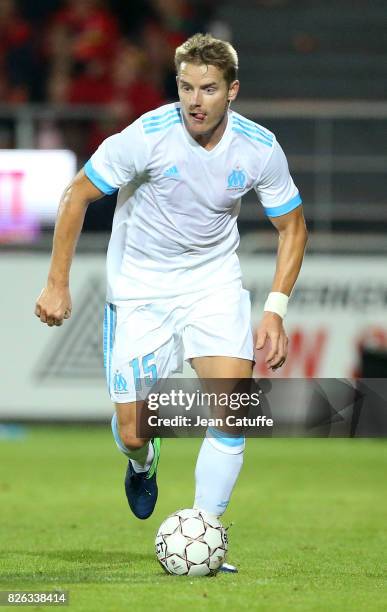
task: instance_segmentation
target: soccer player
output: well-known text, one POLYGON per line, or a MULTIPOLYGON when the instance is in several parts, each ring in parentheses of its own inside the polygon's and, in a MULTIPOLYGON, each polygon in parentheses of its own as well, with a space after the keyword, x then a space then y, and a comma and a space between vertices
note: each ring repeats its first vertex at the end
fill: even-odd
MULTIPOLYGON (((175 55, 179 102, 168 104, 145 114, 121 132, 106 139, 66 189, 60 203, 54 236, 52 257, 47 284, 37 300, 35 314, 48 326, 59 325, 71 314, 69 275, 73 254, 88 204, 106 194, 119 192, 107 256, 107 298, 104 327, 104 354, 109 393, 116 406, 111 426, 117 446, 129 458, 125 481, 125 490, 130 507, 137 518, 146 519, 153 511, 157 497, 156 473, 160 454, 160 439, 140 439, 136 435, 136 389, 144 378, 151 382, 182 370, 183 359, 188 360, 200 378, 251 378, 254 360, 249 293, 242 287, 240 266, 236 252, 239 242, 237 220, 242 196, 254 188, 266 213, 280 235, 274 279, 257 332, 257 350, 268 346, 267 364, 273 371, 282 366, 287 356, 288 342, 283 323, 288 299, 299 273, 306 243, 306 231, 300 195, 289 173, 286 158, 273 132, 229 109, 239 90, 237 53, 230 43, 197 33, 178 48, 175 55)), ((230 438, 215 430, 204 439, 197 461, 194 506, 219 516, 225 511, 242 465, 245 440, 243 436, 230 438)))

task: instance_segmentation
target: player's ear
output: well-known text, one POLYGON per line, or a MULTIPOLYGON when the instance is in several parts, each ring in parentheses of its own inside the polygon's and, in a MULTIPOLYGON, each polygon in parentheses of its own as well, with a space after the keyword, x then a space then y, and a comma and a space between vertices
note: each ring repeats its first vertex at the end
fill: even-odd
POLYGON ((240 83, 237 79, 230 84, 228 92, 228 98, 229 104, 236 99, 237 96, 239 91, 240 83))

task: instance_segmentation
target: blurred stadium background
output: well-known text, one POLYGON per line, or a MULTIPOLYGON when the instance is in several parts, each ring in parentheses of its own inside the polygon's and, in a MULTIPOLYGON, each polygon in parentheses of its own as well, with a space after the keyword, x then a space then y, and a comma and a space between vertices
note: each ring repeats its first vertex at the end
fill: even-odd
MULTIPOLYGON (((102 139, 124 127, 142 113, 176 97, 173 55, 175 47, 195 31, 208 31, 232 41, 240 53, 241 94, 234 108, 274 131, 286 151, 293 176, 301 192, 310 234, 306 262, 293 296, 286 326, 292 343, 289 360, 277 377, 325 377, 386 376, 387 288, 386 126, 387 6, 384 0, 252 0, 239 2, 207 0, 133 0, 128 4, 113 0, 1 0, 0 7, 0 221, 3 341, 0 417, 105 418, 111 409, 104 385, 101 346, 101 323, 104 295, 104 257, 114 209, 114 196, 90 205, 72 273, 73 318, 60 329, 43 328, 32 315, 34 301, 46 279, 53 228, 59 195, 76 170, 81 167, 102 139)), ((242 239, 240 253, 247 288, 252 292, 254 319, 258 317, 273 274, 276 236, 252 194, 243 203, 239 225, 242 239)), ((258 355, 257 375, 270 376, 258 355)))

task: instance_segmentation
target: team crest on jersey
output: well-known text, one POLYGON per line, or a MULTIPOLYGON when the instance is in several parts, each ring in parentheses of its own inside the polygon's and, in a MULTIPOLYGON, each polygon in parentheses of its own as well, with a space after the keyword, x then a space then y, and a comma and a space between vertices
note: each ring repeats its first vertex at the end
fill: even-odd
POLYGON ((227 182, 227 190, 241 190, 245 189, 247 180, 246 173, 242 169, 237 167, 237 168, 232 170, 232 172, 228 175, 227 182))

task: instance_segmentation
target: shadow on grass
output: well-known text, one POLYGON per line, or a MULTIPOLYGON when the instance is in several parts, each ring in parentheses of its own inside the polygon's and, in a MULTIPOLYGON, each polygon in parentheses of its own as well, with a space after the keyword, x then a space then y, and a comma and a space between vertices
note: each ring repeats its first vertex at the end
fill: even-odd
POLYGON ((124 551, 109 551, 97 550, 84 549, 80 550, 70 550, 48 551, 40 553, 26 553, 29 555, 34 556, 34 554, 43 556, 52 559, 62 560, 68 562, 74 562, 82 564, 103 565, 107 564, 112 565, 128 564, 132 565, 142 561, 150 561, 154 559, 154 555, 134 552, 128 550, 124 551))
POLYGON ((131 563, 140 561, 153 560, 154 556, 151 554, 146 554, 135 552, 129 550, 123 551, 112 551, 83 549, 77 550, 61 550, 55 551, 51 550, 37 551, 15 550, 3 551, 0 555, 2 559, 15 555, 20 556, 33 557, 63 560, 69 562, 87 563, 100 564, 131 563))
POLYGON ((66 550, 31 552, 19 550, 10 551, 1 555, 3 559, 8 557, 8 571, 0 574, 0 583, 11 582, 58 582, 81 583, 104 582, 110 583, 131 581, 136 582, 147 582, 158 573, 158 566, 155 556, 131 551, 106 551, 86 549, 80 550, 66 550), (21 558, 24 558, 24 570, 12 571, 12 556, 17 556, 19 568, 21 558), (154 571, 148 571, 153 565, 154 571))

